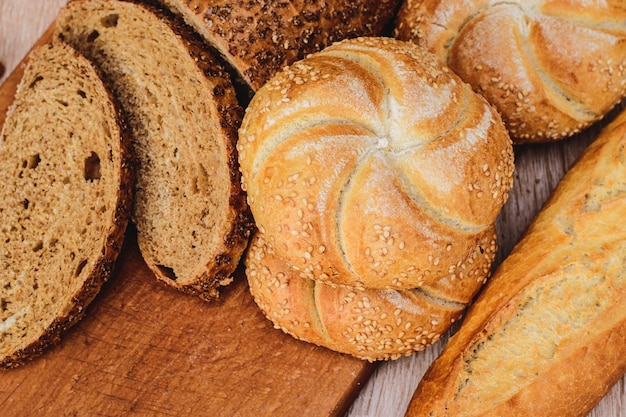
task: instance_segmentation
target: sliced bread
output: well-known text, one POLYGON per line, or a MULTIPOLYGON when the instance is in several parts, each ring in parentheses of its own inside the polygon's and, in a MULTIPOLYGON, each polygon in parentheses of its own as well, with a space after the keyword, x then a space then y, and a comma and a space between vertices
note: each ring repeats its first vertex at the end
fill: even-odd
POLYGON ((0 366, 4 368, 14 367, 41 353, 47 346, 58 341, 62 332, 79 320, 112 271, 123 241, 132 203, 132 165, 129 160, 130 150, 129 141, 125 139, 116 107, 96 70, 87 60, 65 44, 49 44, 33 51, 0 135, 0 214, 2 221, 0 228, 0 366))
POLYGON ((194 293, 207 300, 218 298, 220 287, 228 284, 248 241, 253 223, 241 188, 235 144, 242 113, 230 78, 221 65, 190 28, 170 14, 152 7, 124 1, 82 0, 71 2, 60 13, 57 20, 57 36, 75 47, 97 64, 111 84, 126 114, 133 136, 133 147, 138 166, 133 219, 137 228, 140 251, 146 262, 159 279, 181 290, 194 293))

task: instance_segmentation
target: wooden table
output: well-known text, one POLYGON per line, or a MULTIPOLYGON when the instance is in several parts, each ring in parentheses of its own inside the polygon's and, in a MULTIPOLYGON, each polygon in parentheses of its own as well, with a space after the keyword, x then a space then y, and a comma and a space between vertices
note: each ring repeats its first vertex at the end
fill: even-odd
MULTIPOLYGON (((577 137, 556 144, 516 147, 516 164, 515 185, 509 200, 498 220, 499 260, 505 257, 567 169, 605 122, 602 122, 577 137)), ((399 360, 378 365, 346 412, 345 417, 398 417, 403 416, 411 396, 421 377, 430 363, 437 355, 445 342, 445 337, 439 343, 423 352, 399 360)), ((59 9, 68 0, 0 0, 0 62, 5 68, 5 73, 0 78, 0 85, 22 59, 29 49, 51 24, 59 9)), ((591 413, 591 417, 626 417, 626 396, 623 378, 591 413)), ((307 408, 315 407, 310 404, 303 404, 300 416, 307 417, 307 408)), ((125 415, 136 415, 129 409, 118 411, 125 415)))

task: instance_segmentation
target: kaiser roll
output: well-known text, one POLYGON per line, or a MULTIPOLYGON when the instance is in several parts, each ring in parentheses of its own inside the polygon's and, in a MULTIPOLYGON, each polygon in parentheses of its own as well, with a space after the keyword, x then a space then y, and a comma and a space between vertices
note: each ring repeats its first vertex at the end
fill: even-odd
POLYGON ((512 186, 513 156, 511 141, 498 114, 483 98, 476 94, 433 55, 417 45, 388 38, 358 38, 337 43, 284 69, 257 92, 246 111, 239 133, 238 147, 242 181, 257 226, 277 255, 300 277, 359 288, 388 289, 412 289, 454 276, 467 269, 484 233, 491 228, 512 186))
POLYGON ((395 36, 403 40, 411 40, 429 49, 445 61, 447 65, 499 110, 515 143, 554 141, 573 135, 603 117, 622 99, 626 92, 626 7, 622 0, 596 2, 541 0, 534 1, 439 0, 405 1, 397 18, 395 36))

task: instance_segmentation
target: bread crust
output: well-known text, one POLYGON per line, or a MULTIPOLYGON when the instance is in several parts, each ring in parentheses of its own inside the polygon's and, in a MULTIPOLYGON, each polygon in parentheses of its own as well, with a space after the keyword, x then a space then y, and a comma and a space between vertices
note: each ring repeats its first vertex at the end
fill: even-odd
POLYGON ((515 143, 545 142, 563 139, 577 133, 605 116, 626 95, 626 30, 622 23, 626 17, 626 9, 622 2, 614 1, 582 5, 578 2, 556 1, 549 0, 536 2, 475 0, 468 2, 448 0, 405 1, 398 15, 394 34, 399 39, 410 40, 431 50, 442 59, 465 81, 499 110, 515 143))
POLYGON ((476 247, 478 237, 492 226, 512 184, 513 156, 510 140, 496 112, 434 57, 415 45, 382 38, 361 38, 338 43, 285 69, 259 90, 246 111, 238 145, 243 184, 256 222, 281 258, 304 277, 334 284, 366 288, 409 289, 437 281, 453 272, 468 267, 464 262, 476 247))
MULTIPOLYGON (((400 291, 390 290, 357 289, 344 286, 333 286, 301 277, 278 257, 272 247, 262 234, 258 233, 253 237, 245 258, 246 274, 254 300, 274 326, 298 339, 370 361, 395 359, 422 350, 438 340, 461 315, 467 304, 433 296, 427 288, 400 291)), ((471 296, 481 287, 482 283, 474 283, 471 296)), ((455 294, 454 288, 450 288, 450 293, 455 294)))
POLYGON ((597 138, 565 176, 519 243, 497 270, 467 314, 459 330, 449 341, 441 355, 428 370, 413 397, 406 416, 529 416, 586 416, 626 370, 626 306, 623 301, 626 290, 626 230, 623 225, 626 189, 626 113, 622 112, 597 138))
POLYGON ((209 42, 214 45, 238 72, 253 91, 257 90, 277 72, 286 66, 339 40, 361 36, 381 35, 391 22, 399 4, 399 0, 353 1, 300 1, 284 2, 273 0, 250 1, 206 0, 158 0, 170 8, 176 11, 209 42))
MULTIPOLYGON (((7 369, 19 366, 42 354, 47 348, 58 343, 64 332, 79 321, 84 315, 88 306, 100 291, 102 286, 112 275, 117 258, 121 250, 132 209, 134 177, 135 173, 129 132, 121 108, 109 87, 104 81, 98 69, 79 53, 70 47, 58 42, 53 42, 31 51, 25 59, 24 75, 18 86, 15 101, 8 110, 1 136, 3 141, 9 139, 10 131, 7 127, 18 116, 16 106, 22 95, 27 93, 28 87, 37 80, 39 73, 34 73, 33 65, 41 65, 42 60, 59 64, 57 56, 65 54, 65 65, 75 65, 85 73, 85 82, 90 82, 101 95, 98 99, 108 110, 112 118, 109 122, 109 132, 113 135, 110 139, 115 151, 115 158, 119 163, 113 182, 117 192, 112 202, 114 207, 99 215, 109 214, 111 221, 102 232, 102 247, 93 252, 94 259, 90 259, 86 267, 90 272, 83 280, 77 291, 68 299, 62 310, 51 312, 56 316, 35 339, 16 350, 0 358, 0 368, 7 369)), ((5 287, 12 283, 9 281, 4 283, 5 287)), ((10 161, 4 160, 7 167, 10 161)), ((67 218, 63 221, 72 221, 67 218)))

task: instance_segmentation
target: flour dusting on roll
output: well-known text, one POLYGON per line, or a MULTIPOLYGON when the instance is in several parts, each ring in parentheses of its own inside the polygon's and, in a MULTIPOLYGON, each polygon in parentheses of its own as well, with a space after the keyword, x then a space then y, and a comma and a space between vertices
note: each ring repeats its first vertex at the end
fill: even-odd
POLYGON ((259 90, 248 107, 239 134, 238 147, 243 183, 257 225, 276 252, 299 276, 332 284, 381 289, 410 289, 433 283, 469 267, 466 263, 484 233, 491 228, 506 199, 512 183, 513 157, 511 141, 497 112, 430 53, 415 45, 386 38, 361 38, 338 43, 284 69, 259 90))
POLYGON ((543 142, 558 140, 571 136, 602 118, 626 95, 626 10, 621 1, 593 2, 540 0, 536 1, 486 0, 459 1, 455 0, 404 1, 397 17, 395 35, 398 39, 412 41, 428 49, 440 57, 454 71, 500 111, 515 143, 543 142))

